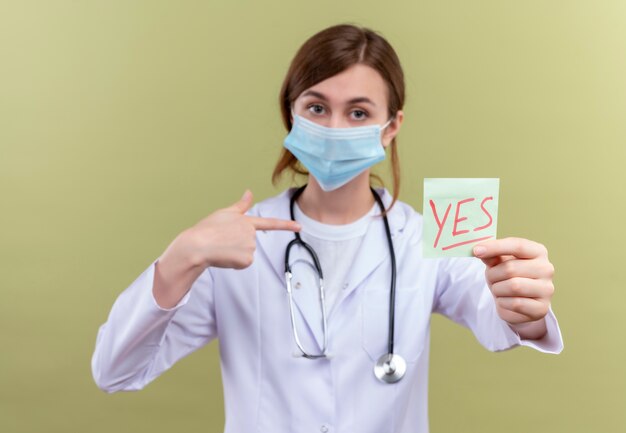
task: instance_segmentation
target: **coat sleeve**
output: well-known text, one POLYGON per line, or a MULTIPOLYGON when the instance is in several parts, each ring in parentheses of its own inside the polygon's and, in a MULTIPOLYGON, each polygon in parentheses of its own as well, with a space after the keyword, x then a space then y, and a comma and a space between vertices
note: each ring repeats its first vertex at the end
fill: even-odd
POLYGON ((560 353, 563 348, 562 336, 555 316, 551 308, 546 317, 547 333, 541 340, 526 340, 521 338, 497 313, 495 301, 485 279, 485 265, 477 258, 451 258, 441 260, 438 272, 434 312, 439 313, 470 329, 482 345, 490 351, 499 351, 506 350, 519 345, 531 347, 542 352, 556 354, 560 353))
POLYGON ((190 290, 177 305, 169 309, 164 309, 158 305, 152 294, 153 281, 157 259, 127 288, 121 293, 115 302, 106 321, 98 331, 95 350, 92 357, 92 373, 97 386, 107 392, 140 390, 180 359, 210 342, 217 334, 214 309, 213 280, 208 267, 193 284, 190 290))

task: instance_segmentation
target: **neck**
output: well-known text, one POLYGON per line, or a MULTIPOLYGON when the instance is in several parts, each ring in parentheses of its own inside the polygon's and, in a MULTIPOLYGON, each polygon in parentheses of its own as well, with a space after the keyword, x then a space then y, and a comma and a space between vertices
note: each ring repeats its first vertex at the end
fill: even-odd
POLYGON ((309 183, 297 201, 302 212, 311 218, 323 223, 337 225, 350 223, 357 220, 368 212, 374 204, 375 200, 370 189, 368 169, 347 184, 333 191, 323 191, 313 176, 309 176, 309 183))

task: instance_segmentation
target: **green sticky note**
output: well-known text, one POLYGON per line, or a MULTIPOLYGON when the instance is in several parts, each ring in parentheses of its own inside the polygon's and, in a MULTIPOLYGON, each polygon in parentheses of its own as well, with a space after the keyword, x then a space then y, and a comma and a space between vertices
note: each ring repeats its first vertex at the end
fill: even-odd
POLYGON ((423 241, 423 257, 473 257, 472 249, 475 244, 481 241, 496 238, 497 216, 499 196, 499 178, 425 178, 424 183, 424 197, 423 214, 424 218, 423 241))

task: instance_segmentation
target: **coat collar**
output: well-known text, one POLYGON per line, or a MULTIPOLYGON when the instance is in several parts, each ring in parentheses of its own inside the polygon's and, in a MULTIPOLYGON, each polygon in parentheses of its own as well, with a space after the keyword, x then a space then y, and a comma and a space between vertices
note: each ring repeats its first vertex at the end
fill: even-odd
MULTIPOLYGON (((348 285, 336 301, 333 309, 328 312, 328 320, 340 308, 343 301, 350 296, 373 271, 384 261, 390 264, 390 255, 383 219, 378 216, 371 224, 366 233, 361 247, 356 254, 354 264, 347 276, 348 285)), ((276 275, 280 280, 286 294, 285 271, 285 253, 287 244, 295 237, 291 231, 257 231, 257 238, 258 245, 270 263, 276 275)), ((291 196, 296 188, 289 188, 278 195, 257 204, 249 213, 257 216, 269 218, 290 219, 289 205, 291 196)), ((302 314, 303 318, 321 350, 323 342, 322 329, 320 325, 321 316, 319 303, 310 296, 299 300, 295 299, 294 302, 302 314)), ((390 230, 393 242, 406 225, 407 219, 405 212, 400 208, 400 202, 396 203, 388 215, 390 230)), ((308 254, 298 246, 293 247, 291 253, 290 261, 307 258, 308 254)), ((385 188, 376 188, 386 208, 391 204, 392 197, 385 188)))

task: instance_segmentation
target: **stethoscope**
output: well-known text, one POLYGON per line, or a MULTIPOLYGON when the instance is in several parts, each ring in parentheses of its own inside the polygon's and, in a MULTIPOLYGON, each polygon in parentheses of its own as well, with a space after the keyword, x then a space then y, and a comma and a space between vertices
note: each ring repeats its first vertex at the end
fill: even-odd
MULTIPOLYGON (((311 246, 302 240, 299 233, 295 231, 295 238, 287 244, 285 255, 285 274, 293 335, 296 343, 304 358, 312 359, 327 358, 327 322, 322 269, 317 255, 311 246), (289 256, 291 248, 294 244, 299 244, 310 254, 319 277, 319 295, 322 313, 323 343, 321 353, 317 354, 307 353, 300 341, 295 323, 292 288, 291 282, 292 274, 289 262, 289 256)), ((394 326, 395 304, 396 269, 395 255, 388 221, 382 201, 377 192, 371 186, 370 188, 383 214, 386 234, 388 242, 391 260, 391 281, 389 311, 389 321, 388 348, 387 353, 382 355, 374 365, 374 375, 384 383, 394 383, 402 379, 406 371, 406 361, 399 355, 394 353, 394 326)), ((294 214, 294 203, 306 187, 306 184, 294 192, 290 200, 290 218, 295 221, 294 214)))

